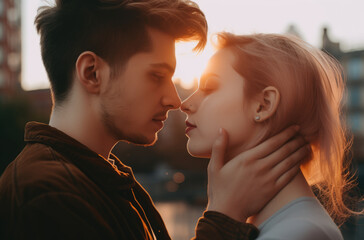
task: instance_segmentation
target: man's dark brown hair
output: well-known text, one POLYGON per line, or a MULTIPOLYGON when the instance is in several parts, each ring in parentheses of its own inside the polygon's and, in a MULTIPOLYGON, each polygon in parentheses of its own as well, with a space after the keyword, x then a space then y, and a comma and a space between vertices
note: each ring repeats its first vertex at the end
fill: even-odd
POLYGON ((65 99, 71 87, 75 64, 79 55, 85 51, 92 51, 110 64, 114 69, 127 62, 130 57, 139 52, 151 50, 151 42, 147 31, 148 27, 157 29, 175 38, 175 40, 198 40, 195 50, 200 50, 205 46, 207 37, 207 23, 204 15, 195 2, 187 0, 56 0, 55 6, 44 6, 39 9, 35 22, 37 30, 41 37, 40 43, 43 61, 51 84, 54 101, 58 104, 65 99))

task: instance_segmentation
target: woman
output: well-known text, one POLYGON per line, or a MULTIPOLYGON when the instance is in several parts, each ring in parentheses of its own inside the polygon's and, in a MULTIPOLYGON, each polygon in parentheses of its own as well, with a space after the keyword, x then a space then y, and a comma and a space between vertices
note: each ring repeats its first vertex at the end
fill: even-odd
POLYGON ((188 115, 186 132, 189 139, 187 146, 191 155, 201 157, 210 157, 212 144, 221 127, 229 134, 229 142, 227 150, 227 160, 243 151, 251 148, 290 125, 296 124, 300 126, 300 132, 312 149, 312 157, 301 166, 301 172, 256 215, 249 218, 249 222, 259 227, 261 232, 258 239, 344 239, 332 218, 339 224, 353 213, 344 203, 343 194, 352 185, 348 179, 343 164, 343 159, 347 145, 345 138, 345 132, 340 120, 340 107, 344 86, 340 65, 333 59, 321 51, 294 37, 272 34, 259 34, 244 36, 223 33, 218 35, 218 50, 212 58, 200 81, 199 87, 196 92, 183 102, 181 109, 188 115), (316 189, 325 207, 321 205, 311 190, 311 186, 316 189))

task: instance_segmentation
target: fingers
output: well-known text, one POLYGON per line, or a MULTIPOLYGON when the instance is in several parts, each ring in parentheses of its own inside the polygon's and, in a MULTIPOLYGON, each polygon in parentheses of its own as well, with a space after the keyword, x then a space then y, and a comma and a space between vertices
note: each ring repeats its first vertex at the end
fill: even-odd
POLYGON ((304 156, 308 154, 307 152, 308 152, 306 145, 302 147, 299 150, 293 154, 280 163, 270 172, 271 176, 268 178, 272 179, 273 186, 270 189, 269 196, 271 197, 266 197, 271 199, 289 183, 296 177, 300 170, 300 164, 301 166, 302 157, 304 160, 304 156))
MULTIPOLYGON (((286 143, 281 147, 277 150, 260 161, 268 168, 271 168, 281 162, 282 160, 287 158, 292 154, 299 150, 302 146, 306 145, 306 142, 303 137, 299 136, 298 136, 286 143)), ((288 163, 290 162, 285 162, 288 163)))
POLYGON ((263 158, 280 148, 283 145, 290 139, 297 134, 298 130, 299 130, 299 126, 295 125, 289 127, 283 131, 276 135, 270 138, 259 145, 249 150, 249 156, 250 154, 254 155, 255 160, 256 159, 263 158))
POLYGON ((296 165, 291 168, 291 169, 287 171, 281 176, 277 179, 275 186, 277 193, 282 189, 290 182, 293 180, 293 179, 298 173, 300 169, 300 164, 296 164, 296 165))
POLYGON ((285 185, 291 181, 298 171, 301 164, 304 161, 309 157, 311 152, 309 148, 309 145, 304 145, 295 152, 286 158, 281 162, 274 167, 270 172, 272 179, 274 179, 278 188, 284 187, 285 185))
POLYGON ((209 164, 209 169, 213 171, 221 169, 225 163, 225 155, 228 143, 228 137, 226 132, 224 129, 220 128, 218 137, 215 141, 212 148, 211 158, 209 164))

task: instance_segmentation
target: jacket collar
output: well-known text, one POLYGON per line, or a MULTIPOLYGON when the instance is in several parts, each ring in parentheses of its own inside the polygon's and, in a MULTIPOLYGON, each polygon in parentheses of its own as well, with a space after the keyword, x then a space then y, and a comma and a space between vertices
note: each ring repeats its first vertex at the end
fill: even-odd
POLYGON ((116 167, 111 164, 101 156, 76 140, 67 135, 61 131, 46 124, 35 122, 28 122, 25 127, 25 135, 24 140, 29 143, 40 143, 50 147, 62 155, 70 162, 76 166, 88 177, 103 189, 109 191, 127 190, 131 188, 135 185, 135 179, 131 168, 123 164, 115 155, 111 154, 110 158, 114 160, 116 167))

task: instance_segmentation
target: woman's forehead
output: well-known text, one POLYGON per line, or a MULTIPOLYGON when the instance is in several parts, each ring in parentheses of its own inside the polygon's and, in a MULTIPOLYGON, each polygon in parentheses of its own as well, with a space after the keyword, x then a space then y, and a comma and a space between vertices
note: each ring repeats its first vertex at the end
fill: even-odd
POLYGON ((235 57, 231 50, 226 49, 222 49, 217 51, 216 52, 210 59, 206 68, 204 72, 204 75, 209 74, 218 74, 229 69, 232 69, 232 66, 235 59, 235 57))

